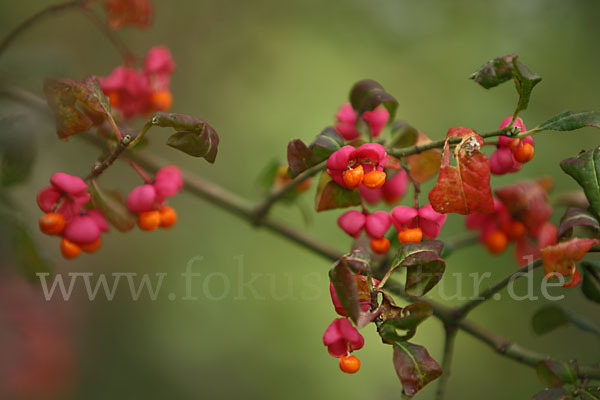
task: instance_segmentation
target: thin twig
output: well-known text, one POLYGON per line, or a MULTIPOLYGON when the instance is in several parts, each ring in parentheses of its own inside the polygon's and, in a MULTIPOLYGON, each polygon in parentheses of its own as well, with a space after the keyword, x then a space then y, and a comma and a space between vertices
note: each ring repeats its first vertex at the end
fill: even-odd
POLYGON ((267 215, 270 209, 276 202, 282 198, 292 190, 294 189, 304 181, 308 179, 325 169, 326 161, 323 161, 309 168, 301 173, 285 185, 279 187, 272 191, 254 210, 255 218, 255 223, 258 225, 262 223, 262 219, 267 215))
POLYGON ((495 294, 502 290, 512 282, 520 277, 525 275, 530 272, 543 265, 541 259, 538 259, 519 269, 494 285, 488 288, 476 297, 462 305, 457 310, 457 318, 463 318, 476 307, 491 298, 495 294))
POLYGON ((436 400, 443 400, 446 391, 447 385, 451 372, 451 366, 454 352, 454 348, 457 331, 457 327, 452 324, 444 323, 445 333, 444 351, 442 358, 442 370, 443 372, 439 379, 436 394, 436 400))
POLYGON ((88 7, 83 6, 79 8, 83 15, 85 16, 96 25, 113 45, 122 56, 126 63, 137 60, 136 56, 114 31, 111 30, 108 26, 97 14, 94 10, 88 7))
POLYGON ((7 49, 20 35, 38 22, 51 15, 60 13, 80 6, 80 1, 74 0, 49 6, 26 19, 17 26, 11 30, 9 34, 0 42, 0 58, 7 49))

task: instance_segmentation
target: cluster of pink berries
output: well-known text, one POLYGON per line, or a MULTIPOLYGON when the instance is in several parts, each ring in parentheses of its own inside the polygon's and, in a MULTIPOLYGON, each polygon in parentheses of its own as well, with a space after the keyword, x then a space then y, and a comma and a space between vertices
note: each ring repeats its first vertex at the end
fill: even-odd
POLYGON ((163 46, 151 47, 145 57, 143 69, 138 69, 125 65, 119 66, 113 70, 109 76, 100 79, 100 84, 104 93, 109 99, 111 106, 121 111, 124 118, 131 118, 141 114, 149 114, 154 112, 167 110, 171 106, 172 96, 169 88, 171 75, 175 67, 174 62, 168 49, 163 46))
POLYGON ((476 213, 468 215, 465 220, 467 229, 480 231, 479 239, 487 248, 490 253, 495 254, 503 253, 511 241, 516 243, 516 257, 519 265, 525 265, 530 261, 540 257, 542 248, 556 244, 557 240, 557 227, 548 220, 549 214, 545 217, 532 223, 524 222, 513 217, 502 202, 494 198, 494 211, 488 214, 476 213))
POLYGON ((183 182, 180 170, 175 166, 166 166, 159 170, 156 174, 153 182, 135 187, 130 193, 126 201, 127 208, 138 216, 138 225, 142 230, 149 231, 155 230, 159 227, 164 228, 169 228, 177 221, 177 215, 174 209, 166 205, 166 199, 176 194, 179 189, 183 187, 183 182))
POLYGON ((95 252, 102 244, 101 233, 108 231, 108 225, 102 213, 96 209, 84 208, 91 198, 87 190, 88 186, 81 178, 60 172, 52 175, 50 181, 51 185, 42 189, 37 196, 37 202, 40 209, 46 214, 39 219, 39 226, 41 231, 47 234, 61 237, 61 252, 65 258, 70 259, 77 257, 83 251, 90 253, 95 252))
POLYGON ((447 218, 446 214, 437 213, 429 203, 417 209, 405 206, 397 206, 390 213, 383 211, 376 211, 372 213, 350 210, 342 214, 338 219, 338 226, 352 237, 358 238, 363 230, 371 240, 370 244, 372 251, 378 254, 385 254, 391 246, 390 242, 385 236, 391 225, 397 229, 397 236, 400 243, 419 242, 424 238, 433 239, 438 236, 447 218))
MULTIPOLYGON (((492 174, 501 175, 516 172, 520 170, 523 164, 529 162, 534 156, 534 139, 530 136, 522 138, 513 138, 505 136, 499 136, 498 141, 497 150, 490 156, 490 170, 492 174)), ((520 132, 525 132, 526 128, 524 123, 521 118, 517 118, 513 126, 520 128, 520 132)), ((509 125, 512 119, 512 115, 504 119, 500 125, 499 130, 509 125)))
MULTIPOLYGON (((61 253, 65 258, 70 259, 77 257, 82 251, 89 253, 94 252, 100 248, 102 241, 101 234, 107 232, 109 228, 104 215, 97 209, 93 208, 88 186, 82 178, 59 172, 52 175, 50 181, 51 185, 44 188, 37 194, 37 202, 40 209, 46 214, 39 219, 39 226, 41 231, 46 234, 61 237, 61 253)), ((153 182, 136 187, 130 193, 127 200, 127 206, 130 211, 138 215, 138 226, 143 230, 149 231, 160 227, 169 228, 176 222, 177 216, 174 210, 166 205, 166 198, 175 195, 183 185, 181 173, 176 166, 167 166, 158 171, 153 182)))

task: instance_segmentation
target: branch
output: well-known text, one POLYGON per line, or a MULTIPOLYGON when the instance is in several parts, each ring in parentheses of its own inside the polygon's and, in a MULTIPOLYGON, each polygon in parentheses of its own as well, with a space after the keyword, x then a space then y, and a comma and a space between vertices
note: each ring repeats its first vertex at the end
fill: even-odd
MULTIPOLYGON (((199 177, 186 170, 182 169, 184 189, 192 194, 196 195, 221 208, 250 222, 254 222, 254 207, 243 198, 209 181, 199 177)), ((265 228, 286 238, 332 261, 340 259, 343 253, 322 243, 318 240, 302 233, 279 221, 269 218, 265 218, 262 223, 265 228)), ((154 173, 170 163, 156 156, 140 151, 126 153, 126 157, 150 172, 154 173)), ((104 147, 105 143, 102 139, 90 134, 79 135, 96 146, 104 147)))
POLYGON ((92 9, 90 9, 84 0, 73 0, 49 6, 48 6, 25 20, 11 31, 0 43, 0 57, 20 35, 45 18, 54 15, 67 11, 77 9, 97 26, 113 45, 126 61, 135 59, 135 55, 127 46, 98 16, 92 9))
POLYGON ((256 225, 260 225, 264 216, 266 216, 273 205, 301 183, 325 169, 326 161, 323 161, 307 169, 298 175, 288 183, 272 191, 254 210, 255 220, 256 225))
POLYGON ((79 7, 81 1, 75 0, 52 5, 29 17, 11 31, 0 43, 0 57, 14 41, 20 35, 41 20, 48 16, 79 7))
POLYGON ((533 262, 519 269, 499 282, 483 291, 480 295, 465 303, 456 310, 456 318, 464 318, 469 312, 482 303, 490 299, 493 295, 502 290, 512 282, 522 276, 523 276, 541 266, 542 266, 542 259, 538 259, 533 262))
MULTIPOLYGON (((476 339, 487 345, 501 355, 525 365, 535 368, 540 361, 551 359, 549 356, 527 349, 505 338, 487 330, 473 322, 466 319, 459 319, 454 309, 449 308, 435 301, 425 298, 416 298, 405 293, 403 286, 396 282, 390 281, 386 287, 387 290, 398 295, 408 301, 420 301, 428 303, 432 308, 434 316, 440 320, 445 324, 455 324, 456 328, 469 334, 476 339)), ((579 365, 579 377, 583 378, 600 379, 600 365, 579 365)))
MULTIPOLYGON (((392 148, 387 150, 387 153, 398 158, 420 153, 425 151, 437 148, 443 148, 447 139, 441 139, 424 144, 403 148, 392 148)), ((506 135, 512 132, 512 128, 507 127, 493 131, 481 133, 478 135, 484 138, 506 135)), ((447 138, 449 144, 457 144, 461 142, 462 138, 455 137, 447 138)))
POLYGON ((450 375, 452 361, 453 357, 455 341, 457 330, 456 326, 444 323, 445 333, 444 351, 442 361, 442 370, 443 372, 438 382, 438 386, 436 394, 436 400, 443 400, 446 390, 447 385, 450 375))

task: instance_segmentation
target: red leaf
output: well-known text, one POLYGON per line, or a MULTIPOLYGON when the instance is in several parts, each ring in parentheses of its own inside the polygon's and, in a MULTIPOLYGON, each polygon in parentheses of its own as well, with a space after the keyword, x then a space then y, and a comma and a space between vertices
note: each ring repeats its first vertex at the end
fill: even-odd
POLYGON ((117 29, 126 25, 136 25, 142 28, 148 27, 152 23, 153 11, 153 7, 150 0, 107 0, 104 5, 107 13, 107 23, 111 29, 117 29))
POLYGON ((576 285, 581 279, 575 267, 575 262, 580 261, 595 244, 600 244, 600 240, 594 239, 588 239, 574 238, 568 241, 544 248, 541 252, 546 278, 549 279, 557 275, 561 275, 564 277, 572 277, 571 281, 566 284, 565 287, 571 287, 576 285))
MULTIPOLYGON (((439 171, 441 162, 441 153, 439 149, 431 149, 418 154, 411 155, 407 159, 412 178, 418 183, 422 183, 430 179, 439 171)), ((428 136, 419 130, 415 145, 422 145, 431 142, 428 136)))
POLYGON ((450 129, 447 134, 439 177, 435 186, 429 194, 429 199, 435 211, 442 213, 450 213, 469 214, 477 212, 482 213, 489 213, 493 211, 494 205, 490 184, 490 169, 486 155, 478 150, 483 143, 483 139, 474 130, 463 127, 456 127, 450 129), (450 145, 447 140, 453 137, 458 137, 462 138, 461 142, 457 145, 453 152, 457 165, 450 166, 450 145))
POLYGON ((107 99, 100 88, 99 82, 95 76, 89 76, 80 82, 69 79, 46 79, 44 83, 44 90, 49 106, 55 115, 57 131, 60 139, 65 139, 72 135, 85 131, 95 125, 99 125, 106 117, 110 117, 110 107, 107 99))
POLYGON ((541 228, 545 224, 552 212, 552 208, 548 203, 547 186, 539 182, 531 182, 520 182, 516 184, 499 188, 494 191, 498 198, 505 206, 513 218, 522 221, 526 227, 530 236, 537 236, 541 228))

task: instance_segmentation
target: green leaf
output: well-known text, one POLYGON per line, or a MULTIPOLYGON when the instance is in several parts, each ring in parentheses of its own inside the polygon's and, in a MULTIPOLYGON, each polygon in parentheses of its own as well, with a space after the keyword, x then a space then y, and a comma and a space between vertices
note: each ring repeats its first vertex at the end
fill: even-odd
POLYGON ((194 157, 200 157, 204 158, 211 163, 215 162, 218 150, 219 137, 214 128, 204 121, 192 116, 181 114, 159 112, 154 114, 150 122, 151 125, 162 127, 169 127, 179 131, 170 136, 167 141, 168 145, 194 157))
POLYGON ((573 398, 562 388, 551 388, 549 389, 544 389, 543 391, 539 392, 532 397, 531 400, 568 400, 573 398))
POLYGON ((572 237, 573 228, 582 226, 590 228, 597 232, 600 231, 600 226, 596 217, 587 211, 574 207, 569 207, 561 218, 558 233, 558 237, 559 239, 572 237))
POLYGON ((569 131, 579 129, 586 127, 591 127, 600 128, 600 112, 594 111, 587 111, 575 112, 567 110, 543 122, 532 130, 539 131, 549 130, 560 131, 569 131))
POLYGON ((304 142, 299 139, 293 139, 288 144, 287 153, 287 157, 289 169, 288 172, 291 178, 294 178, 307 169, 322 161, 318 159, 304 142))
POLYGON ((586 298, 597 303, 600 303, 600 267, 591 263, 585 261, 581 263, 584 273, 583 272, 582 292, 586 298))
POLYGON ((513 61, 517 59, 518 55, 514 54, 510 54, 502 57, 498 57, 491 60, 486 63, 470 76, 470 78, 482 86, 487 89, 494 87, 507 81, 513 78, 514 74, 513 70, 514 66, 513 61))
POLYGON ((313 154, 317 163, 328 159, 331 154, 340 149, 343 145, 343 140, 332 127, 326 127, 315 139, 309 146, 309 148, 313 154))
POLYGON ((422 296, 433 288, 441 279, 445 270, 445 262, 440 256, 443 246, 443 242, 434 240, 428 240, 418 243, 408 243, 404 244, 400 247, 396 256, 390 266, 391 269, 396 269, 400 267, 407 267, 407 273, 405 289, 407 293, 412 296, 422 296))
POLYGON ((539 380, 547 387, 559 387, 565 384, 576 384, 578 376, 578 366, 576 361, 567 362, 563 361, 548 360, 544 360, 537 363, 536 370, 539 380))
POLYGON ((532 319, 532 324, 534 332, 539 335, 542 335, 552 331, 559 327, 566 325, 570 323, 576 326, 580 329, 600 336, 600 329, 588 320, 582 317, 565 310, 557 305, 546 305, 538 310, 534 315, 532 319))
POLYGON ((402 120, 398 120, 393 122, 391 128, 392 138, 390 142, 390 147, 403 148, 412 146, 416 144, 419 138, 419 131, 407 122, 402 120))
POLYGON ((380 334, 384 342, 391 344, 395 342, 408 340, 413 337, 419 324, 432 315, 432 310, 428 303, 421 302, 416 302, 402 309, 398 315, 393 318, 385 319, 380 327, 380 334), (403 335, 398 335, 398 330, 404 331, 407 333, 403 335))
POLYGON ((393 121, 397 109, 398 103, 394 97, 385 91, 383 87, 377 82, 373 80, 367 79, 356 83, 351 90, 350 95, 350 103, 359 116, 368 111, 372 111, 380 105, 386 107, 389 112, 390 116, 388 121, 393 121))
POLYGON ((89 76, 80 82, 69 79, 55 79, 49 78, 44 81, 44 91, 49 106, 55 115, 57 132, 60 139, 66 139, 70 136, 76 134, 86 131, 93 126, 98 125, 104 121, 106 117, 110 118, 110 106, 100 87, 98 80, 95 76, 89 76))
POLYGON ((345 188, 339 185, 330 178, 328 174, 324 171, 321 175, 315 200, 315 207, 317 212, 327 210, 339 208, 343 208, 360 205, 361 201, 360 195, 358 191, 345 188))
POLYGON ((561 161, 560 165, 563 171, 576 180, 583 189, 592 210, 596 215, 600 215, 600 147, 583 152, 576 157, 569 158, 561 161))
POLYGON ((539 75, 535 74, 522 64, 518 62, 516 56, 513 60, 514 75, 516 87, 519 94, 519 101, 516 109, 520 111, 527 109, 532 90, 542 79, 539 75))
POLYGON ((342 258, 336 262, 329 272, 329 276, 337 295, 348 316, 357 324, 361 312, 359 297, 355 276, 350 270, 342 258))
POLYGON ((429 383, 439 377, 442 373, 442 369, 434 359, 430 356, 425 347, 405 342, 396 342, 393 346, 394 350, 393 357, 393 361, 396 372, 403 386, 403 394, 410 397, 414 396, 416 393, 429 383))
POLYGON ((517 112, 524 110, 528 107, 529 100, 533 89, 541 80, 542 78, 528 69, 527 67, 518 61, 518 55, 514 54, 496 58, 491 60, 474 73, 469 77, 482 86, 487 89, 494 87, 511 79, 514 79, 517 91, 519 94, 519 101, 517 105, 517 112))
POLYGON ((105 192, 98 186, 96 180, 92 180, 92 184, 90 186, 90 191, 92 198, 92 205, 101 212, 107 220, 112 225, 118 230, 122 232, 126 232, 130 230, 135 226, 136 218, 132 213, 130 213, 120 195, 114 192, 105 192))
POLYGON ((32 130, 31 125, 25 117, 21 115, 14 116, 4 116, 0 118, 0 186, 7 187, 20 183, 26 180, 29 176, 36 153, 35 138, 32 130))

